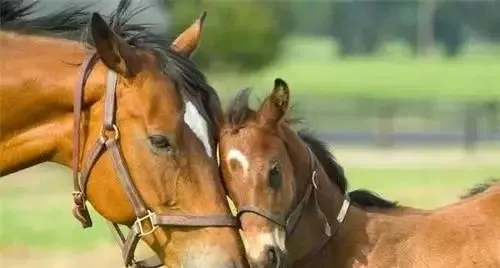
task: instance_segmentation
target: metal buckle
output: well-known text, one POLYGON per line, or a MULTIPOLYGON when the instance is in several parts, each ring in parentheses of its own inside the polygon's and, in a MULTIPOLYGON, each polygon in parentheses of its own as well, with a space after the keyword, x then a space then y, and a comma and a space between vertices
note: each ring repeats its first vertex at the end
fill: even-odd
POLYGON ((101 140, 105 141, 108 140, 109 135, 108 137, 107 133, 109 132, 113 132, 114 134, 114 139, 117 140, 119 139, 120 134, 117 126, 115 125, 117 124, 113 124, 111 129, 106 128, 103 126, 101 127, 100 132, 100 136, 101 140))
POLYGON ((82 191, 73 191, 72 194, 74 203, 79 206, 83 206, 85 202, 84 197, 84 195, 82 191))
POLYGON ((312 176, 312 182, 313 186, 317 191, 319 188, 319 183, 317 178, 317 174, 316 170, 314 170, 312 176))
POLYGON ((138 225, 139 231, 140 231, 139 236, 142 237, 150 234, 154 232, 159 226, 159 225, 154 225, 152 217, 155 216, 155 213, 149 210, 148 209, 148 213, 144 216, 136 219, 135 223, 134 224, 138 225), (150 231, 144 232, 144 229, 142 225, 145 221, 146 220, 148 220, 152 227, 150 231))

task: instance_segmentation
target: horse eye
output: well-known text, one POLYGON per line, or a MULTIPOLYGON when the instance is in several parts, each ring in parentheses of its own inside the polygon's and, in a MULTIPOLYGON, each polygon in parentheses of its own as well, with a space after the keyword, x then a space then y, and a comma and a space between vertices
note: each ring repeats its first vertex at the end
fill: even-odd
POLYGON ((274 161, 269 171, 269 175, 268 180, 269 178, 269 186, 272 188, 276 190, 280 188, 281 186, 282 180, 281 171, 279 163, 280 162, 274 161))
POLYGON ((171 148, 171 145, 168 138, 164 136, 160 135, 152 135, 148 137, 148 139, 150 143, 154 148, 161 149, 167 149, 171 148))

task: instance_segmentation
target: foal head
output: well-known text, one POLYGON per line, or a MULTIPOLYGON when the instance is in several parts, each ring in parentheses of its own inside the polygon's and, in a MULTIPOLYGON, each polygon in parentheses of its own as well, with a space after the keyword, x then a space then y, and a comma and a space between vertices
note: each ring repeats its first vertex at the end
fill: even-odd
POLYGON ((230 196, 239 210, 254 213, 245 213, 240 215, 241 224, 245 239, 249 260, 257 267, 276 267, 280 261, 280 255, 286 251, 285 244, 287 219, 305 194, 307 186, 312 175, 314 162, 307 146, 291 128, 286 121, 286 115, 289 107, 289 89, 286 83, 280 79, 276 79, 273 91, 263 102, 257 112, 247 107, 249 91, 243 91, 235 100, 229 110, 227 119, 221 133, 219 148, 223 179, 230 196))

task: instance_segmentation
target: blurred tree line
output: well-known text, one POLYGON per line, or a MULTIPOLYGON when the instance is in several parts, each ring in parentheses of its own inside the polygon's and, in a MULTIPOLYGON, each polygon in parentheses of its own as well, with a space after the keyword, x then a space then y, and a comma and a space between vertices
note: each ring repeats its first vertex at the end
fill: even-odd
POLYGON ((251 71, 261 68, 276 59, 279 55, 281 42, 288 32, 287 21, 290 17, 287 7, 280 6, 280 1, 261 0, 243 1, 184 0, 174 0, 165 2, 172 18, 172 30, 176 33, 180 32, 204 11, 208 12, 203 31, 201 44, 193 60, 203 68, 222 69, 237 69, 241 71, 251 71))
POLYGON ((340 48, 340 54, 344 56, 360 54, 373 54, 385 41, 400 40, 407 44, 416 55, 425 53, 428 47, 435 45, 442 47, 446 56, 457 56, 469 37, 491 41, 500 41, 500 0, 411 0, 403 1, 387 0, 353 1, 326 0, 313 3, 298 1, 293 1, 293 16, 301 22, 297 28, 299 34, 311 34, 326 36, 332 36, 338 41, 340 48), (317 13, 323 20, 316 18, 310 19, 317 13))
POLYGON ((269 64, 279 56, 283 38, 288 34, 326 36, 335 38, 340 48, 339 52, 342 56, 374 54, 385 42, 397 40, 407 45, 415 55, 425 54, 429 47, 437 46, 443 49, 446 55, 451 57, 459 55, 462 48, 468 39, 472 38, 490 41, 500 41, 500 0, 408 0, 404 1, 388 0, 325 0, 321 1, 279 0, 216 1, 210 0, 165 0, 166 6, 172 18, 174 32, 179 32, 204 10, 208 12, 201 46, 194 59, 201 66, 207 68, 226 68, 251 71, 269 64))

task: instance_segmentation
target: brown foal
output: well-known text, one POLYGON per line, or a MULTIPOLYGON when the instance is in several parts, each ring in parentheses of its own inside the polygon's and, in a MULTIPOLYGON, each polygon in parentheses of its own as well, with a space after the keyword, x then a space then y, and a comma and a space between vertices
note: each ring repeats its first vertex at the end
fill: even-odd
POLYGON ((75 169, 74 214, 86 228, 92 225, 85 203, 89 201, 98 213, 111 222, 114 231, 118 223, 132 228, 127 238, 118 232, 126 266, 158 266, 162 263, 168 267, 246 267, 245 251, 237 230, 237 222, 230 214, 214 154, 222 111, 215 91, 207 84, 204 77, 188 58, 198 44, 202 26, 203 16, 177 38, 170 46, 146 26, 130 24, 128 20, 139 12, 131 8, 131 0, 122 0, 107 24, 97 12, 92 15, 83 8, 72 7, 51 15, 28 20, 25 15, 30 14, 33 7, 16 0, 2 0, 2 30, 0 34, 1 57, 0 102, 0 177, 48 161, 55 162, 75 169), (133 254, 139 238, 143 240, 157 253, 161 261, 136 262, 133 254), (86 50, 79 42, 61 38, 68 35, 76 39, 87 32, 91 38, 86 50))
POLYGON ((226 188, 238 211, 248 257, 253 267, 442 267, 500 267, 500 184, 493 185, 488 190, 450 205, 430 211, 408 208, 401 208, 366 191, 359 191, 353 196, 352 205, 346 195, 347 182, 342 170, 325 145, 309 134, 293 130, 287 119, 290 94, 287 84, 282 79, 276 79, 274 89, 256 111, 248 107, 249 90, 241 92, 230 105, 225 125, 222 129, 219 147, 220 163, 226 188))

